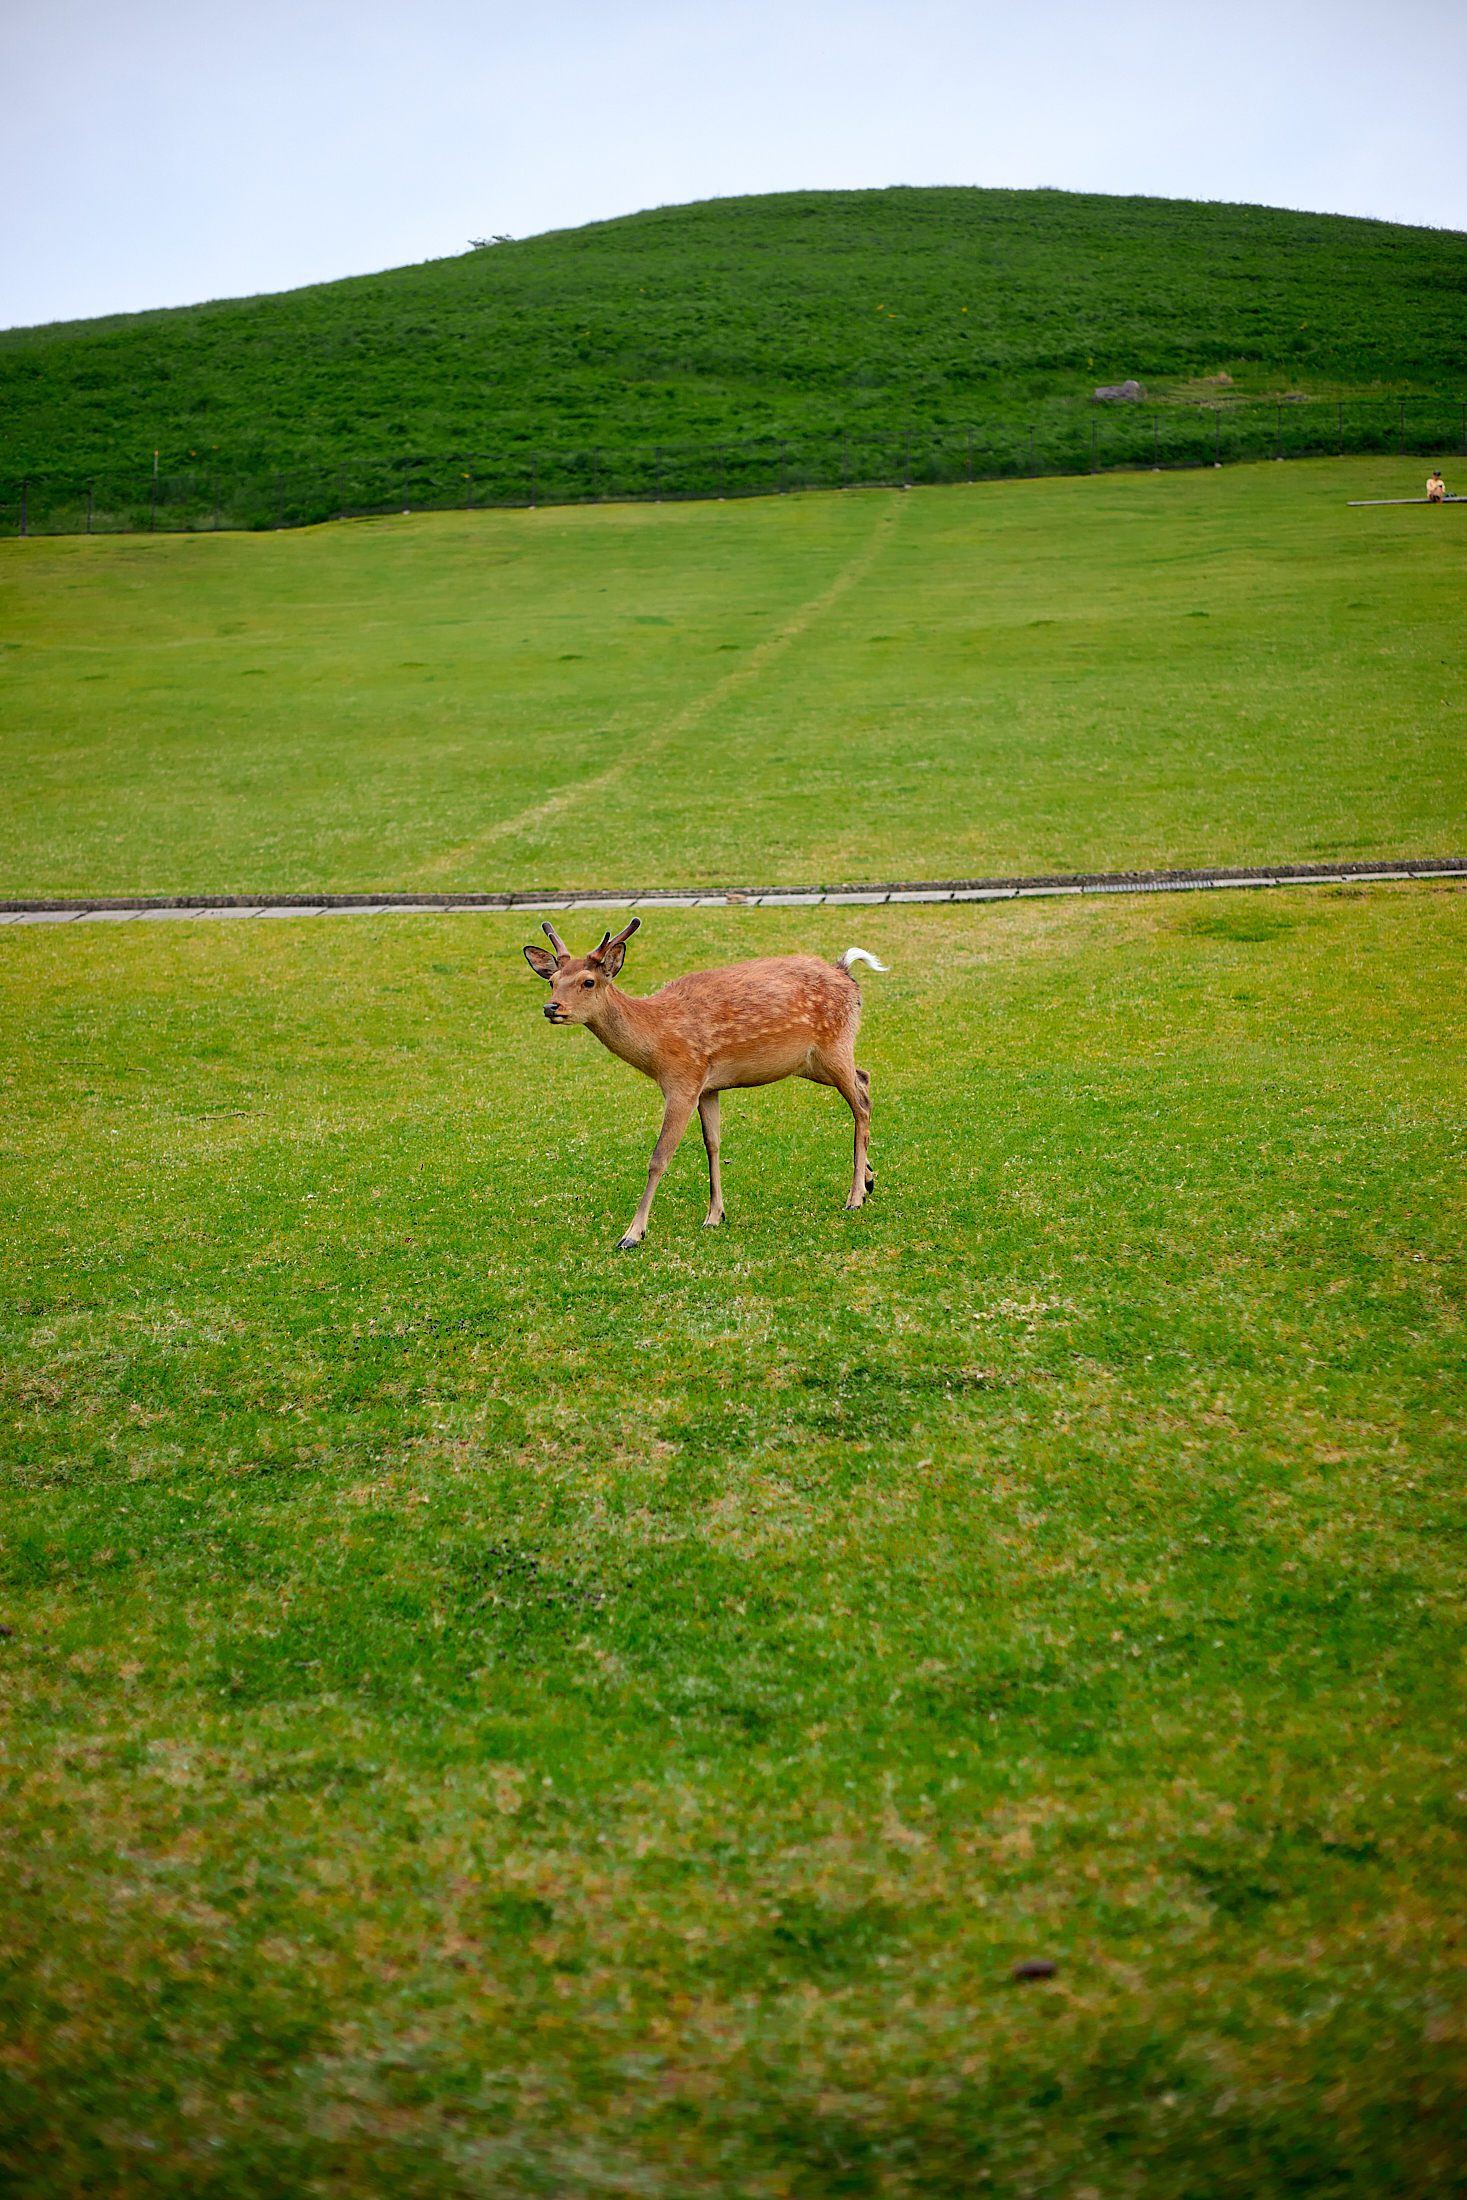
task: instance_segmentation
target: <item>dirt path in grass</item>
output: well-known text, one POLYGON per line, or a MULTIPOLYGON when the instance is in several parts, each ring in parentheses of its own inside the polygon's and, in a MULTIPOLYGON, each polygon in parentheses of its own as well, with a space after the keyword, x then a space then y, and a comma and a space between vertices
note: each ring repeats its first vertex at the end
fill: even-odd
POLYGON ((721 677, 662 724, 637 739, 636 744, 607 769, 493 825, 418 868, 417 877, 427 879, 453 870, 465 859, 494 844, 547 823, 585 799, 610 787, 703 719, 725 699, 762 678, 773 663, 843 596, 866 578, 898 526, 903 506, 902 492, 896 491, 886 500, 870 538, 823 591, 799 607, 778 631, 752 649, 744 663, 721 677))

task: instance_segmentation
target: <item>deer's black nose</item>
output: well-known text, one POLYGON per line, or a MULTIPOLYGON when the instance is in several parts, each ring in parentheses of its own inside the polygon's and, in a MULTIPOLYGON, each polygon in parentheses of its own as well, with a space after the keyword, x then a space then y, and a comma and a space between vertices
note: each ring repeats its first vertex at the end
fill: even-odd
POLYGON ((544 1008, 543 1013, 547 1020, 554 1022, 559 1020, 560 1013, 558 1004, 552 1002, 544 1008))

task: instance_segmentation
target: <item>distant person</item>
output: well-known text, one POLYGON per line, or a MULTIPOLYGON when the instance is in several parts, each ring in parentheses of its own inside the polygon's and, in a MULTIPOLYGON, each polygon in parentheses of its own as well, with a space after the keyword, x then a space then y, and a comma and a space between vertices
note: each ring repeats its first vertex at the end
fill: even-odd
POLYGON ((1426 501, 1435 502, 1445 501, 1446 491, 1444 480, 1440 470, 1436 468, 1428 478, 1426 486, 1426 501))

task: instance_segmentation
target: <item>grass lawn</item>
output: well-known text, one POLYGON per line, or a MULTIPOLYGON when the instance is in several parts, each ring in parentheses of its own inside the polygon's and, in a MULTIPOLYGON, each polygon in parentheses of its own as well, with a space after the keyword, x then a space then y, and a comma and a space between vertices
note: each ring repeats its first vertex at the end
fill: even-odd
MULTIPOLYGON (((532 925, 491 915, 77 928, 0 935, 4 1062, 3 1932, 0 2179, 29 2200, 549 2195, 1211 2200, 1459 2194, 1467 2096, 1461 993, 1467 890, 1446 885, 943 910, 658 913, 632 944, 629 989, 729 955, 862 941, 893 966, 865 982, 878 1198, 847 1216, 848 1120, 833 1095, 786 1085, 725 1107, 726 1230, 704 1233, 697 1139, 678 1156, 640 1253, 609 1256, 641 1186, 657 1095, 587 1039, 550 1031, 518 951, 532 925)), ((520 877, 544 868, 922 868, 1412 846, 1449 837, 1449 761, 1426 634, 1444 616, 1461 515, 1344 515, 1339 472, 1265 476, 414 526, 297 540, 24 549, 8 581, 75 576, 36 625, 30 828, 6 858, 32 885, 520 877), (848 591, 783 647, 781 680, 714 689, 716 635, 760 643, 854 566, 848 591), (118 714, 89 729, 74 671, 88 629, 118 714), (482 566, 496 623, 429 637, 482 566), (1051 577, 1045 630, 1019 617, 1019 575, 1051 577), (596 651, 555 686, 552 622, 596 651), (881 659, 859 559, 887 575, 881 659), (814 847, 782 838, 820 797, 814 847), (891 768, 931 759, 898 804, 891 768)))
POLYGON ((1419 494, 1421 463, 1359 459, 913 491, 400 519, 277 535, 42 540, 0 543, 0 604, 8 703, 0 746, 0 880, 9 894, 805 882, 1460 852, 1465 840, 1461 727, 1467 512, 1348 509, 1348 498, 1419 494))

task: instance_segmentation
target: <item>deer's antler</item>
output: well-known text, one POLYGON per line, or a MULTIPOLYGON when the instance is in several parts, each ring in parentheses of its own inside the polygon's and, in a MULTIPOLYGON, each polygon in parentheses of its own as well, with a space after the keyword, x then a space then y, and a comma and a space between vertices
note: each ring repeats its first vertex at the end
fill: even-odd
POLYGON ((549 939, 558 956, 563 957, 567 956, 569 951, 551 924, 546 920, 542 925, 542 930, 549 939))
POLYGON ((590 961, 600 962, 609 949, 624 943, 641 926, 642 918, 634 916, 630 923, 613 938, 607 931, 598 945, 586 958, 590 961))

